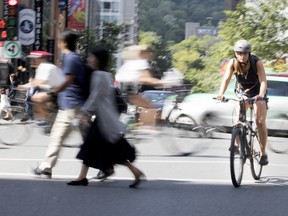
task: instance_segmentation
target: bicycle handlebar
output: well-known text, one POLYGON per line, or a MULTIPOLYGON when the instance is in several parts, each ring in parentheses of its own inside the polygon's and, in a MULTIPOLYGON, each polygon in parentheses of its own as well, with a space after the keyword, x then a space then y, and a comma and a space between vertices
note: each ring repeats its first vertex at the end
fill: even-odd
MULTIPOLYGON (((258 100, 254 97, 250 98, 242 98, 244 97, 240 98, 225 98, 225 97, 220 101, 223 102, 227 102, 231 100, 238 102, 242 101, 243 99, 245 102, 248 101, 253 103, 255 102, 260 100, 258 98, 258 100)), ((219 100, 215 97, 213 97, 214 100, 219 100)), ((261 99, 264 100, 266 99, 261 99)))

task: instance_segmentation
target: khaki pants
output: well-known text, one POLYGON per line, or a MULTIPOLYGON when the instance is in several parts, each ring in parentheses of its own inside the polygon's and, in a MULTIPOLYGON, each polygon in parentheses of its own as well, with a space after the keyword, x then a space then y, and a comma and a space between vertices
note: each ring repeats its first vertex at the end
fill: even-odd
MULTIPOLYGON (((66 110, 59 110, 58 112, 54 123, 50 134, 50 142, 47 149, 44 161, 43 161, 39 167, 42 171, 43 170, 47 172, 52 172, 52 168, 55 166, 61 149, 64 139, 68 136, 72 129, 72 127, 71 123, 73 119, 75 119, 77 113, 78 113, 79 109, 68 109, 66 110)), ((85 130, 84 127, 80 127, 81 132, 83 138, 85 130)))

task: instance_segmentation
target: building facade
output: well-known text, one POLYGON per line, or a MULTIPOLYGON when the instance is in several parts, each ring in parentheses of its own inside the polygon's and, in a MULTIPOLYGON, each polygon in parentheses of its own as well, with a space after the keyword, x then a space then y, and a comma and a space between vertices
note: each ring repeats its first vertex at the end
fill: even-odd
MULTIPOLYGON (((195 35, 198 37, 201 37, 205 35, 216 36, 218 35, 218 29, 217 27, 209 26, 200 26, 200 23, 196 22, 186 22, 185 25, 185 39, 188 39, 190 36, 195 35)), ((245 0, 224 0, 224 9, 227 10, 235 10, 238 4, 244 1, 245 0)))
POLYGON ((125 34, 123 35, 124 41, 123 45, 126 46, 130 45, 137 44, 138 26, 138 0, 96 0, 94 1, 88 1, 88 24, 89 28, 100 29, 101 32, 101 26, 103 22, 111 22, 119 24, 125 24, 125 34))

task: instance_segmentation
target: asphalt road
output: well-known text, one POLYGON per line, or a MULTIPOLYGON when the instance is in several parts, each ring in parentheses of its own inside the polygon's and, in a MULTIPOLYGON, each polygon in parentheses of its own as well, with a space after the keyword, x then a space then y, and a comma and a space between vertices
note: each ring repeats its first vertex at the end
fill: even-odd
MULTIPOLYGON (((0 216, 75 216, 81 215, 90 216, 100 215, 107 216, 170 216, 235 215, 273 215, 277 216, 287 215, 288 175, 287 155, 281 155, 268 151, 270 162, 263 170, 262 177, 259 181, 254 181, 251 175, 249 165, 245 165, 243 181, 241 188, 234 188, 231 183, 229 169, 229 135, 222 137, 225 139, 193 139, 193 143, 204 144, 207 148, 200 152, 184 157, 178 156, 166 149, 167 139, 149 138, 136 145, 138 156, 136 164, 145 174, 148 179, 136 189, 127 188, 133 178, 125 167, 117 166, 115 175, 106 182, 99 182, 92 179, 87 187, 75 187, 67 186, 66 182, 76 177, 82 163, 74 158, 79 148, 63 148, 60 158, 53 172, 53 179, 47 180, 35 178, 31 173, 31 168, 36 166, 44 156, 49 139, 35 128, 28 141, 21 146, 6 146, 0 143, 0 216)), ((88 177, 96 176, 97 170, 90 169, 88 177)))

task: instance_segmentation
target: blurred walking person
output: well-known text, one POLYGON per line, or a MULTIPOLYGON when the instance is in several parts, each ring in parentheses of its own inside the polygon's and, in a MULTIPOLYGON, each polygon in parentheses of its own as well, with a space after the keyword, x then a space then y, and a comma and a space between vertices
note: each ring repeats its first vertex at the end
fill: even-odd
POLYGON ((124 64, 120 67, 115 76, 117 82, 121 90, 128 94, 129 101, 130 103, 139 107, 149 108, 153 108, 152 104, 149 101, 138 95, 139 91, 144 88, 151 89, 164 88, 164 83, 160 79, 156 78, 152 75, 152 69, 149 60, 151 60, 153 53, 152 49, 146 45, 134 45, 125 48, 122 53, 122 57, 124 60, 124 64))
MULTIPOLYGON (((66 31, 61 34, 58 46, 62 53, 62 69, 65 76, 65 80, 63 84, 53 89, 47 94, 58 97, 58 105, 59 109, 54 123, 50 135, 50 142, 47 149, 44 160, 42 162, 37 168, 33 169, 34 174, 41 177, 46 178, 51 178, 52 174, 52 169, 56 164, 64 139, 68 136, 72 129, 72 123, 80 109, 83 105, 85 100, 85 96, 83 92, 85 76, 85 66, 79 55, 76 52, 77 34, 71 31, 66 31)), ((84 129, 80 127, 80 131, 84 134, 84 129)))
POLYGON ((81 123, 84 124, 91 119, 91 115, 97 115, 89 130, 77 158, 83 160, 82 167, 78 177, 73 181, 66 183, 69 185, 88 185, 87 175, 89 167, 91 167, 102 170, 104 173, 108 170, 113 170, 113 166, 116 164, 120 164, 126 166, 133 174, 135 179, 134 180, 130 187, 137 187, 144 175, 139 169, 132 164, 136 157, 135 148, 130 145, 124 137, 124 132, 126 127, 119 119, 119 115, 116 106, 115 92, 113 86, 113 78, 111 73, 107 72, 107 68, 109 61, 110 54, 105 48, 95 48, 90 52, 88 59, 88 64, 93 70, 91 77, 90 92, 89 97, 82 108, 79 117, 81 123))
POLYGON ((9 121, 7 120, 12 120, 13 118, 13 116, 12 111, 10 107, 11 107, 8 97, 4 88, 1 88, 0 106, 0 113, 2 116, 2 112, 3 110, 6 114, 4 118, 3 116, 3 119, 9 121))

